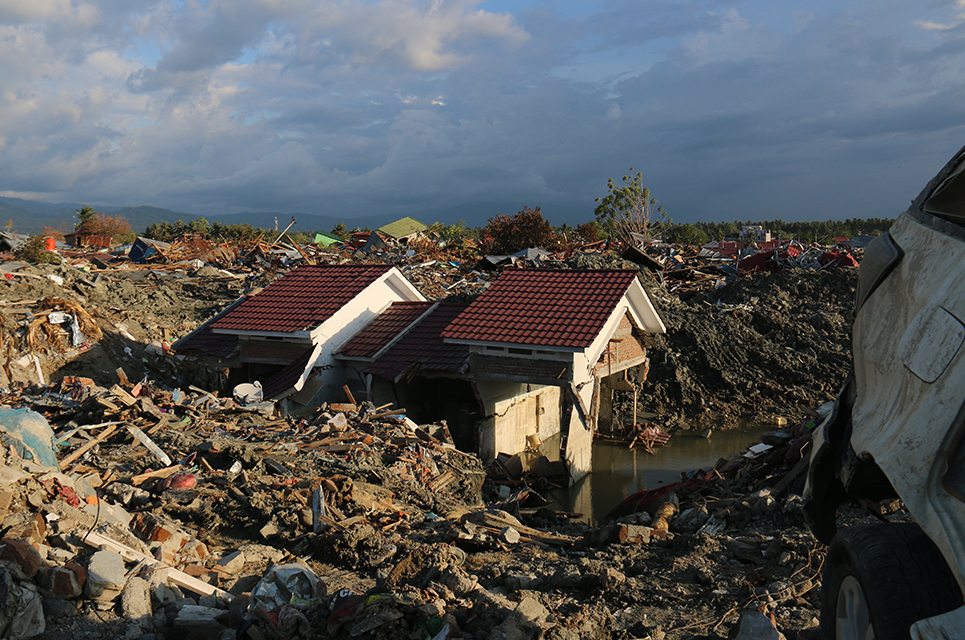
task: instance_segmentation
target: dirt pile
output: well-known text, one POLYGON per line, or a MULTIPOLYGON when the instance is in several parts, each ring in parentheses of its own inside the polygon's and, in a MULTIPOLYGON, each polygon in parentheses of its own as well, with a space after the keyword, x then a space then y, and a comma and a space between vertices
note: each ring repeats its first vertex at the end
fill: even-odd
MULTIPOLYGON (((771 423, 780 416, 792 422, 804 420, 807 410, 833 398, 850 370, 850 316, 857 280, 857 268, 845 267, 816 270, 801 268, 717 278, 716 285, 673 295, 659 274, 643 269, 639 277, 667 327, 666 334, 655 336, 647 382, 638 385, 638 410, 656 413, 664 426, 686 428, 731 428, 743 423, 771 423)), ((580 254, 564 262, 566 268, 639 268, 636 264, 607 254, 580 254)), ((632 412, 632 394, 616 391, 615 407, 628 423, 632 412)))
POLYGON ((674 415, 678 421, 694 426, 732 426, 741 420, 770 423, 778 416, 793 421, 803 419, 805 410, 832 399, 850 370, 850 314, 857 278, 857 269, 845 268, 824 271, 790 270, 740 277, 722 287, 683 301, 669 297, 658 297, 657 303, 668 333, 657 337, 648 382, 640 388, 645 409, 663 415, 674 415))

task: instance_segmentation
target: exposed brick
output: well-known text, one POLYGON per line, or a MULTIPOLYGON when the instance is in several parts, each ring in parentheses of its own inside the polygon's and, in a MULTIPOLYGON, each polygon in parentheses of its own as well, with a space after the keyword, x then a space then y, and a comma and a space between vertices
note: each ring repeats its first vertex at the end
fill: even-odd
POLYGON ((12 568, 15 574, 20 573, 16 577, 23 579, 32 579, 40 567, 42 560, 39 553, 25 541, 6 537, 0 540, 0 560, 7 562, 12 568))
POLYGON ((40 587, 48 592, 52 595, 59 598, 73 598, 78 597, 82 594, 83 585, 78 582, 78 577, 76 573, 65 567, 55 567, 42 567, 37 574, 37 581, 40 587))

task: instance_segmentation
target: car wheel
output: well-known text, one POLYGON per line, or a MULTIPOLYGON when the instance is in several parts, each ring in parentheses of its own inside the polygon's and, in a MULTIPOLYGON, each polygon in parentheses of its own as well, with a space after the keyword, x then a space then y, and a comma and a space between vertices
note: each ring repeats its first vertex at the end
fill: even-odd
POLYGON ((952 610, 962 604, 961 591, 939 550, 917 524, 911 523, 861 525, 845 528, 836 535, 828 550, 822 584, 821 633, 823 640, 905 640, 909 638, 909 628, 915 621, 952 610))

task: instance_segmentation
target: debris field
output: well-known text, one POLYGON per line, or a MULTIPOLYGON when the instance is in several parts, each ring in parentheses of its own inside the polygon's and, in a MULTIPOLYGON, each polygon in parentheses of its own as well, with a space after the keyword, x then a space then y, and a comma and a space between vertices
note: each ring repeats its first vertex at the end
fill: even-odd
MULTIPOLYGON (((554 508, 540 491, 564 478, 516 477, 494 462, 456 448, 445 424, 415 424, 401 407, 344 399, 300 416, 280 416, 271 403, 240 404, 216 373, 170 351, 170 345, 251 289, 265 286, 298 262, 392 262, 429 299, 467 300, 495 276, 447 255, 420 255, 393 248, 375 256, 352 249, 305 247, 279 254, 263 243, 251 250, 178 247, 143 265, 105 254, 73 254, 56 266, 7 263, 0 294, 2 427, 0 579, 7 597, 0 604, 0 638, 87 638, 719 638, 816 638, 823 550, 806 529, 799 505, 810 435, 848 371, 850 310, 857 270, 811 262, 776 271, 719 273, 714 260, 683 250, 673 262, 690 270, 685 282, 643 267, 640 277, 668 328, 652 352, 650 376, 638 386, 637 406, 667 431, 738 426, 780 417, 787 428, 767 434, 759 445, 720 460, 713 469, 690 470, 680 483, 648 492, 618 506, 609 522, 591 523, 554 508)), ((590 249, 562 259, 537 259, 537 267, 637 267, 611 252, 590 249)), ((632 396, 618 397, 617 411, 630 415, 632 396)))

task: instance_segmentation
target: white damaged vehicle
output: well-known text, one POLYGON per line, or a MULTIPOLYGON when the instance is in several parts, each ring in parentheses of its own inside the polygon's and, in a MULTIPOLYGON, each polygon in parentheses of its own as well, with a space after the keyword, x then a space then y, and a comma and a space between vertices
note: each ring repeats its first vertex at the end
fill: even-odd
POLYGON ((965 400, 965 148, 933 179, 887 232, 869 244, 860 267, 853 332, 853 374, 841 390, 833 411, 815 432, 805 497, 805 513, 815 537, 829 545, 822 585, 821 635, 825 640, 940 639, 965 638, 965 400), (845 501, 856 500, 872 508, 882 501, 900 498, 916 522, 857 525, 837 531, 836 510, 845 501))

